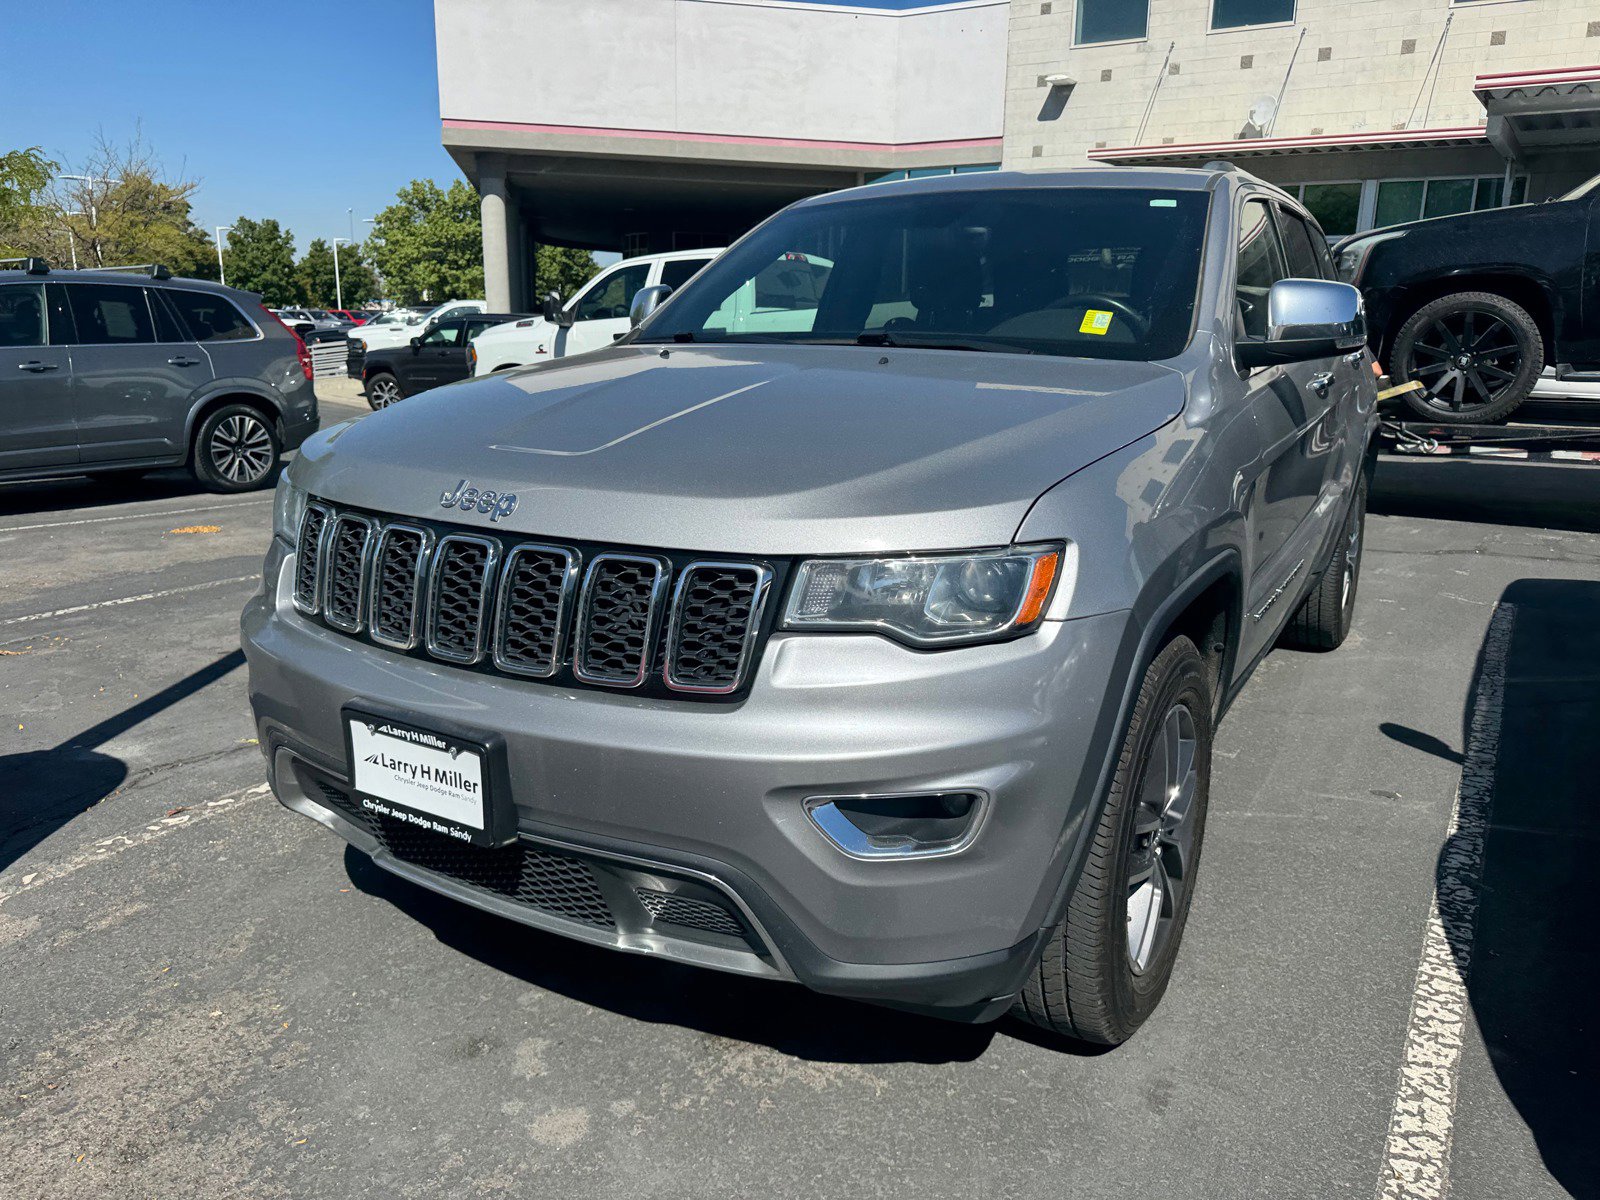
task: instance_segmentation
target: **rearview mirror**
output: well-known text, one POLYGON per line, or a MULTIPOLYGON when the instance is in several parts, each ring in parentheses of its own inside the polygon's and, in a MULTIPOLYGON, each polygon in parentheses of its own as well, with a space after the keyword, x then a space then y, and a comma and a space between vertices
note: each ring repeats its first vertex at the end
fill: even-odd
POLYGON ((1236 345, 1236 359, 1243 368, 1309 361, 1357 351, 1367 344, 1367 328, 1363 299, 1359 290, 1348 284, 1320 280, 1288 279, 1276 282, 1269 292, 1267 332, 1265 339, 1241 339, 1236 345))
POLYGON ((642 289, 635 295, 630 308, 629 317, 631 326, 636 328, 656 310, 674 291, 670 285, 656 285, 642 289))
POLYGON ((563 311, 561 295, 555 291, 551 291, 544 296, 542 314, 547 322, 555 325, 564 327, 572 325, 571 315, 563 311))

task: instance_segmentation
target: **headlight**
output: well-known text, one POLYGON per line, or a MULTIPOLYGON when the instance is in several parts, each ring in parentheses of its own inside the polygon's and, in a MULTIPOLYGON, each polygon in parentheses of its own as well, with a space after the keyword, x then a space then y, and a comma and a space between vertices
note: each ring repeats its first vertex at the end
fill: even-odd
POLYGON ((296 543, 307 503, 307 492, 291 483, 288 472, 284 471, 277 484, 274 501, 274 534, 292 545, 296 543))
POLYGON ((919 646, 939 646, 980 641, 1031 630, 1042 620, 1061 566, 1063 547, 1058 544, 970 554, 812 560, 802 563, 790 592, 783 623, 788 630, 879 631, 919 646))

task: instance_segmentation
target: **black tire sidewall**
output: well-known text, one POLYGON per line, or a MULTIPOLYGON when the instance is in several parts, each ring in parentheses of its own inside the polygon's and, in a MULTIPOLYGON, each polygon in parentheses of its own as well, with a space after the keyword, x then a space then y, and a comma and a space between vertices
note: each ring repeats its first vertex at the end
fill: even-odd
POLYGON ((1128 1035, 1150 1015, 1168 986, 1182 938, 1197 879, 1208 804, 1213 734, 1210 690, 1204 665, 1193 645, 1183 641, 1183 650, 1152 665, 1161 668, 1159 677, 1145 681, 1151 697, 1130 728, 1124 744, 1133 743, 1133 754, 1125 756, 1131 771, 1120 768, 1112 786, 1118 829, 1111 885, 1120 893, 1104 908, 1105 922, 1096 933, 1103 977, 1110 981, 1114 992, 1112 1013, 1128 1035), (1143 972, 1135 975, 1127 954, 1127 907, 1126 882, 1138 810, 1138 796, 1155 738, 1160 736, 1167 712, 1179 701, 1188 705, 1195 723, 1197 784, 1191 819, 1194 823, 1194 855, 1181 900, 1173 918, 1165 944, 1143 972))
POLYGON ((1349 562, 1349 544, 1352 527, 1359 523, 1361 531, 1349 594, 1342 598, 1340 608, 1342 629, 1341 636, 1347 632, 1352 624, 1359 590, 1366 545, 1365 521, 1369 486, 1367 474, 1364 470, 1358 477, 1356 491, 1346 520, 1341 527, 1334 558, 1337 569, 1337 586, 1341 593, 1344 570, 1349 562))
POLYGON ((274 482, 282 460, 282 444, 273 421, 255 408, 245 404, 227 404, 207 415, 197 430, 192 451, 192 471, 202 485, 215 492, 236 493, 258 490, 274 482), (215 471, 210 452, 210 441, 216 430, 227 418, 238 415, 248 416, 259 422, 268 433, 273 455, 273 466, 258 480, 246 484, 224 478, 215 471))
POLYGON ((1403 324, 1395 339, 1391 362, 1397 384, 1413 380, 1412 350, 1421 329, 1442 317, 1465 308, 1489 310, 1515 333, 1522 355, 1517 377, 1494 403, 1470 409, 1458 414, 1431 406, 1417 393, 1407 393, 1402 397, 1406 407, 1423 419, 1445 424, 1489 423, 1501 420, 1527 399, 1541 375, 1544 365, 1543 337, 1537 324, 1528 312, 1507 297, 1487 292, 1462 292, 1441 297, 1421 307, 1403 324))

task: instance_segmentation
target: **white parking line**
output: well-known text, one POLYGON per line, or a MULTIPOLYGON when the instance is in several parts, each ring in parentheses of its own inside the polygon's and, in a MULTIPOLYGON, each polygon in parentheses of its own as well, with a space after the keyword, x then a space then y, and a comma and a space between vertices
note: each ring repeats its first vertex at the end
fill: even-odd
POLYGON ((1447 843, 1441 855, 1416 982, 1404 1052, 1377 1191, 1378 1200, 1442 1200, 1447 1191, 1459 1068, 1468 997, 1466 983, 1472 959, 1486 831, 1492 802, 1503 707, 1506 663, 1515 615, 1515 606, 1503 603, 1491 614, 1447 843))
POLYGON ((251 574, 165 590, 108 600, 41 613, 8 618, 0 620, 0 628, 47 619, 63 617, 100 609, 131 604, 259 580, 259 574, 251 574))
POLYGON ((252 507, 271 503, 271 498, 265 498, 231 503, 221 502, 217 504, 173 510, 153 510, 135 513, 0 528, 0 535, 12 533, 151 518, 159 518, 243 507, 252 507))

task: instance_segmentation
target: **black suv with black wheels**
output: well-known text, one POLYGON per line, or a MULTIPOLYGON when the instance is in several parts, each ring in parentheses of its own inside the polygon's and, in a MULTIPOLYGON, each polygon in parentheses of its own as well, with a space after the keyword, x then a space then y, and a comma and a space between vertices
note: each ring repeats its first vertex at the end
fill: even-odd
POLYGON ((502 324, 528 319, 528 314, 501 314, 473 313, 465 316, 449 317, 435 322, 406 345, 375 350, 363 356, 361 374, 369 404, 374 410, 387 407, 410 395, 471 377, 476 363, 473 343, 481 332, 502 324))
POLYGON ((0 479, 37 478, 149 470, 186 464, 204 487, 221 492, 245 491, 272 483, 281 453, 296 448, 319 427, 310 358, 299 338, 262 306, 260 297, 213 283, 172 277, 161 267, 116 272, 51 270, 41 260, 28 260, 21 270, 0 270, 0 479))
POLYGON ((1421 381, 1423 389, 1405 394, 1405 403, 1420 417, 1441 423, 1468 424, 1500 421, 1526 400, 1548 365, 1560 379, 1600 383, 1600 279, 1593 264, 1600 253, 1600 181, 1600 177, 1549 203, 1473 212, 1372 231, 1344 241, 1337 248, 1341 273, 1365 293, 1373 349, 1397 382, 1421 381))

